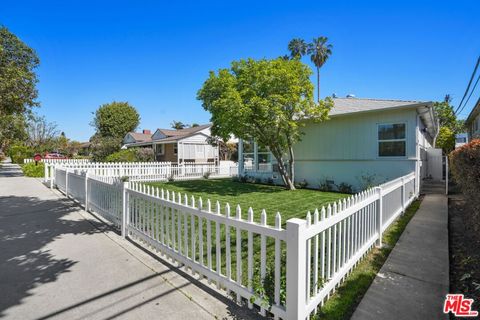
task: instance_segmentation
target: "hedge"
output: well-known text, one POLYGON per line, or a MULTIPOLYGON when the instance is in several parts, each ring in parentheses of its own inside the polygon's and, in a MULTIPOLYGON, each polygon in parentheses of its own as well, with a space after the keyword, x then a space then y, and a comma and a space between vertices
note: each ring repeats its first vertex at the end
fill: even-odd
POLYGON ((32 149, 26 146, 17 144, 18 145, 13 145, 9 147, 8 153, 13 163, 22 164, 24 159, 33 157, 34 153, 32 149))
POLYGON ((34 161, 26 164, 22 165, 22 170, 25 176, 30 177, 44 177, 44 170, 45 170, 43 162, 39 162, 37 166, 34 161))
POLYGON ((480 221, 476 218, 480 218, 480 143, 480 139, 475 139, 450 153, 450 168, 455 181, 460 187, 462 191, 467 197, 469 203, 471 203, 474 213, 474 221, 480 221))

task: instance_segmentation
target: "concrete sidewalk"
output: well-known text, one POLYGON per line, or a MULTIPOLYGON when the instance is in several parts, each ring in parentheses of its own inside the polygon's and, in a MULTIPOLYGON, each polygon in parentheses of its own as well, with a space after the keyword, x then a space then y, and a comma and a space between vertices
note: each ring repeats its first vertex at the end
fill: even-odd
POLYGON ((445 297, 449 290, 448 220, 448 210, 447 197, 442 194, 426 194, 418 211, 410 222, 356 310, 351 319, 357 320, 376 319, 420 319, 424 320, 433 319, 449 319, 448 315, 443 314, 443 304, 445 297))
POLYGON ((210 287, 186 275, 167 263, 158 260, 124 239, 70 201, 45 187, 36 179, 21 177, 17 166, 4 164, 0 170, 0 318, 11 319, 175 319, 253 318, 258 317, 247 310, 240 308, 210 287))

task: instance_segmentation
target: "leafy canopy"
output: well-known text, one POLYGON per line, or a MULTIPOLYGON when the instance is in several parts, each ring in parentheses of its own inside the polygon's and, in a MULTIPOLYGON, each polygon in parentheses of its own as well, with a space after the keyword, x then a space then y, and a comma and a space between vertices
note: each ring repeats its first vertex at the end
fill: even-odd
POLYGON ((441 148, 445 154, 447 154, 454 150, 455 146, 455 133, 450 128, 446 126, 441 126, 436 141, 436 146, 437 148, 441 148))
MULTIPOLYGON (((303 124, 302 120, 309 119, 313 121, 320 121, 327 118, 328 112, 333 103, 330 99, 316 103, 313 99, 313 86, 310 80, 311 70, 308 66, 297 60, 286 60, 281 58, 270 60, 265 59, 259 60, 248 59, 233 62, 230 69, 220 69, 217 73, 212 72, 199 91, 197 98, 202 101, 202 107, 211 113, 212 134, 221 137, 226 142, 231 134, 243 139, 254 139, 262 145, 268 147, 282 168, 282 158, 288 151, 291 162, 293 160, 293 144, 301 138, 302 133, 300 129, 303 124)), ((282 175, 285 182, 291 182, 284 171, 282 175)), ((289 177, 293 177, 292 171, 289 177)))
POLYGON ((93 123, 93 125, 96 129, 97 133, 96 134, 102 137, 115 138, 122 139, 127 133, 135 130, 139 126, 140 117, 136 109, 127 102, 115 102, 104 104, 97 109, 93 123))
POLYGON ((309 67, 297 60, 286 60, 279 58, 272 60, 259 60, 247 59, 233 62, 230 69, 220 69, 217 73, 211 72, 208 78, 198 93, 198 99, 203 101, 202 106, 212 114, 212 133, 227 141, 231 134, 243 139, 257 139, 262 145, 275 147, 279 146, 284 151, 288 145, 286 139, 287 134, 292 140, 297 141, 300 137, 301 133, 299 129, 302 119, 310 119, 318 121, 325 119, 332 101, 316 104, 313 99, 313 86, 309 78, 312 72, 309 67))
POLYGON ((20 114, 26 111, 31 107, 39 105, 36 99, 38 95, 36 84, 38 80, 34 70, 39 66, 39 60, 34 50, 29 47, 13 34, 6 27, 0 27, 0 115, 20 114))

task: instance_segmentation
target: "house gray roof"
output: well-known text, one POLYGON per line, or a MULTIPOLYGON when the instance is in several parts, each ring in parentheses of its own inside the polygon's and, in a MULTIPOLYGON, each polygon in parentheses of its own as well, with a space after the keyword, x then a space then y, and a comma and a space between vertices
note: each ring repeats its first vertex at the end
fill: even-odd
POLYGON ((183 129, 178 130, 166 129, 157 129, 160 131, 165 135, 168 137, 179 136, 186 136, 193 133, 200 131, 207 128, 211 126, 211 124, 203 124, 205 125, 200 125, 195 127, 191 127, 183 129))
POLYGON ((151 141, 152 134, 147 134, 134 132, 130 132, 129 135, 133 137, 136 142, 147 142, 151 141))
POLYGON ((423 103, 427 104, 430 102, 425 102, 409 100, 397 100, 379 99, 357 98, 333 98, 334 106, 330 111, 329 115, 332 116, 355 113, 360 112, 370 111, 374 111, 386 109, 392 109, 402 107, 417 105, 423 104, 423 103))

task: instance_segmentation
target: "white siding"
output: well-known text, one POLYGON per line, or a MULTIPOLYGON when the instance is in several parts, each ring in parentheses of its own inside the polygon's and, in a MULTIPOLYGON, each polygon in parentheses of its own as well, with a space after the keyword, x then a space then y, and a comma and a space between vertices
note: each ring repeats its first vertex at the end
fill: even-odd
POLYGON ((204 160, 218 158, 218 148, 211 146, 208 142, 208 137, 201 133, 196 134, 186 138, 179 141, 179 154, 181 158, 195 160, 199 161, 204 160))
POLYGON ((344 182, 352 185, 357 188, 361 188, 363 181, 362 176, 375 177, 375 184, 405 175, 415 170, 416 152, 416 132, 417 128, 416 119, 417 114, 415 109, 357 114, 335 117, 321 123, 308 123, 304 130, 305 134, 300 142, 294 146, 296 166, 296 181, 306 179, 311 187, 317 187, 320 181, 325 179, 332 180, 337 184, 344 182), (378 157, 378 133, 377 125, 384 123, 406 123, 406 157, 396 158, 378 157))

